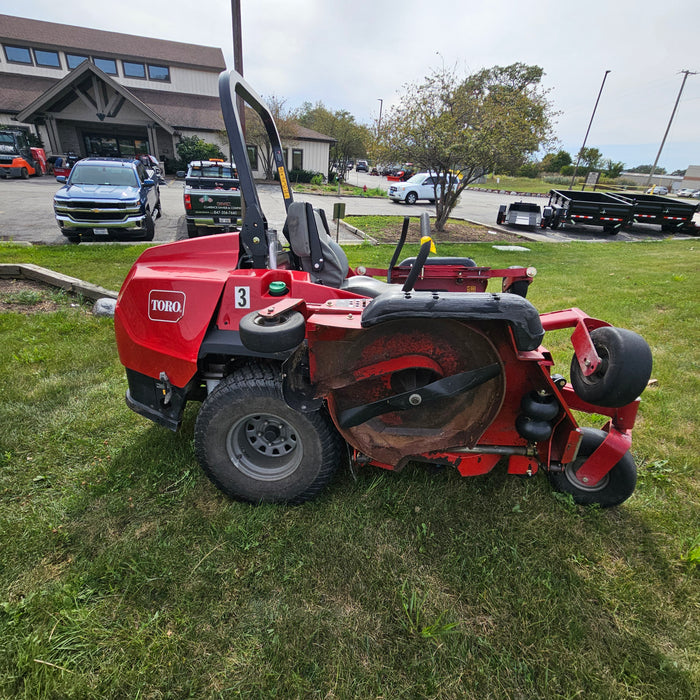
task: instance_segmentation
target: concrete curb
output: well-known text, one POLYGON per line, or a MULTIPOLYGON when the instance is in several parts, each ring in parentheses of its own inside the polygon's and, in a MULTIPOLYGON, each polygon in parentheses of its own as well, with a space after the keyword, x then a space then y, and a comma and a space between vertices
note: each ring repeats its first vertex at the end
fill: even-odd
POLYGON ((0 263, 0 278, 11 279, 25 279, 42 282, 82 296, 94 300, 104 298, 117 299, 118 293, 90 283, 32 264, 14 264, 0 263))

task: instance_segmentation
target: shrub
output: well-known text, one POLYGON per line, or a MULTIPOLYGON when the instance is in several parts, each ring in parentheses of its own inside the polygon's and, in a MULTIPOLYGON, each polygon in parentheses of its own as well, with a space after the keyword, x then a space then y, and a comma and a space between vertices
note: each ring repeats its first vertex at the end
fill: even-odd
POLYGON ((177 151, 180 161, 180 169, 186 169, 189 162, 197 160, 207 160, 213 158, 224 158, 219 146, 215 144, 207 142, 197 136, 191 136, 187 137, 183 137, 177 145, 177 151))
POLYGON ((319 173, 311 171, 301 169, 293 170, 295 169, 289 171, 289 178, 291 182, 296 183, 311 183, 313 178, 318 175, 322 178, 323 176, 319 173))

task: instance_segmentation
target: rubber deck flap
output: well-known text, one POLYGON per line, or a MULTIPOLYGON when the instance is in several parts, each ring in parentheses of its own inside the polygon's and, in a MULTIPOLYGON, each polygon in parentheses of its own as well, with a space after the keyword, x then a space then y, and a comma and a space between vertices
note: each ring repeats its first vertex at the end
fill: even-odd
POLYGON ((393 320, 405 318, 443 318, 461 320, 470 322, 489 321, 501 321, 509 324, 512 328, 518 350, 525 351, 535 350, 541 344, 544 334, 539 314, 533 305, 526 299, 518 295, 509 293, 499 294, 472 292, 441 292, 421 291, 403 292, 399 289, 386 291, 375 297, 365 309, 362 315, 362 327, 370 327, 393 320))

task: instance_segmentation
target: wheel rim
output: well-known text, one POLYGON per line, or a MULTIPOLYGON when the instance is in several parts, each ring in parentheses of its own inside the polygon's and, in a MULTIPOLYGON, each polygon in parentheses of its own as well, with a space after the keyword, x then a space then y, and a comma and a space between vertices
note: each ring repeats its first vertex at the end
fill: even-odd
POLYGON ((582 465, 579 463, 573 468, 567 466, 564 471, 567 480, 577 489, 581 491, 592 492, 596 492, 601 491, 607 487, 610 476, 607 472, 600 481, 593 485, 589 485, 578 479, 577 472, 582 465))
POLYGON ((303 447, 293 426, 278 416, 271 414, 258 413, 246 416, 234 424, 227 434, 226 445, 229 458, 243 474, 254 479, 264 481, 277 481, 288 477, 298 468, 303 456, 303 447))

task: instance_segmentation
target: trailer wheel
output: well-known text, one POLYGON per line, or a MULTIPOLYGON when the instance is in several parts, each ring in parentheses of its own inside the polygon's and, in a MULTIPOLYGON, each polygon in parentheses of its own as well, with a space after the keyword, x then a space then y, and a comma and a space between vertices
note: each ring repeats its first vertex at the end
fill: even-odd
POLYGON ((251 312, 242 318, 239 325, 239 330, 241 341, 246 348, 257 352, 268 353, 290 350, 297 347, 305 338, 306 329, 304 316, 298 311, 291 310, 271 318, 262 315, 257 311, 251 312))
POLYGON ((577 473, 584 463, 602 443, 607 435, 604 431, 590 428, 582 428, 583 435, 577 458, 572 462, 564 466, 562 471, 550 471, 548 475, 551 485, 556 491, 571 494, 575 502, 582 505, 591 505, 596 504, 604 508, 619 505, 630 497, 636 486, 637 471, 635 462, 630 453, 626 452, 622 457, 600 481, 593 486, 588 486, 582 481, 577 478, 577 473))
POLYGON ((270 365, 249 365, 236 371, 223 380, 204 402, 197 418, 195 429, 195 453, 207 477, 223 492, 234 498, 255 503, 272 502, 300 503, 315 497, 329 481, 342 458, 342 443, 325 410, 302 414, 290 408, 283 398, 280 373, 270 365))
POLYGON ((572 358, 571 369, 571 383, 577 395, 589 403, 607 407, 621 407, 635 400, 645 388, 651 375, 652 365, 651 349, 643 338, 633 331, 612 327, 602 327, 593 330, 590 334, 594 346, 601 359, 601 365, 591 376, 584 376, 576 355, 572 358))

